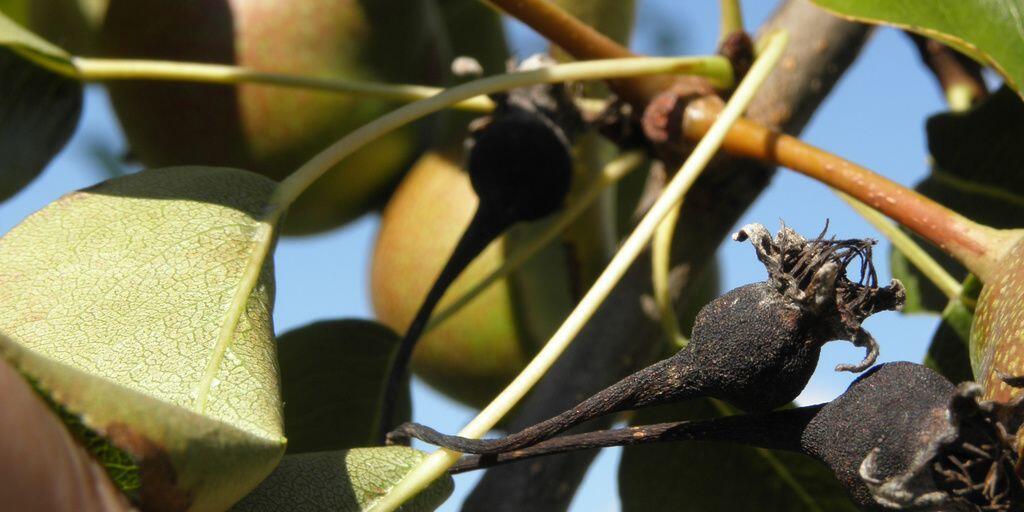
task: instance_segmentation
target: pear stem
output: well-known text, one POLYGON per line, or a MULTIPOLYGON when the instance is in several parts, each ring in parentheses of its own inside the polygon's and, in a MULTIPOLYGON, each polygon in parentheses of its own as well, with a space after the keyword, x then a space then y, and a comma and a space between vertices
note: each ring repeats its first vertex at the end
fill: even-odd
POLYGON ((739 0, 720 0, 720 13, 719 45, 727 39, 731 34, 744 31, 744 26, 742 16, 742 12, 739 0))
POLYGON ((653 295, 658 311, 660 323, 667 340, 675 346, 682 348, 688 344, 689 340, 681 331, 679 322, 672 303, 670 280, 671 252, 672 240, 682 207, 682 200, 666 217, 658 227, 653 239, 651 255, 652 259, 652 281, 653 295))
MULTIPOLYGON (((848 194, 928 240, 958 260, 983 281, 990 278, 1015 237, 1013 233, 992 228, 976 223, 915 191, 905 187, 840 157, 806 143, 794 137, 777 132, 749 120, 744 119, 737 122, 726 138, 724 148, 734 154, 768 161, 791 169, 848 194)), ((684 137, 698 141, 710 127, 716 115, 706 110, 688 109, 683 122, 684 137)))
POLYGON ((512 224, 510 222, 484 208, 478 207, 469 224, 466 228, 445 265, 431 287, 401 341, 387 377, 378 435, 379 440, 383 442, 387 433, 398 424, 394 418, 400 384, 405 381, 409 363, 416 343, 423 333, 432 312, 451 284, 476 257, 480 254, 512 224))
MULTIPOLYGON (((637 55, 578 19, 549 0, 485 0, 530 27, 577 59, 583 60, 632 57, 637 55)), ((644 106, 652 98, 672 84, 671 77, 648 77, 643 79, 632 78, 609 81, 609 85, 618 95, 634 105, 644 106)))
MULTIPOLYGON (((405 102, 415 101, 434 96, 445 90, 441 88, 417 85, 393 84, 335 78, 326 78, 298 75, 261 72, 237 66, 205 63, 152 60, 118 59, 74 57, 73 62, 77 72, 73 77, 85 81, 149 80, 154 81, 180 81, 222 84, 250 83, 339 93, 405 102)), ((454 104, 452 108, 478 112, 490 112, 495 106, 487 96, 477 96, 454 104)))
MULTIPOLYGON (((1021 235, 1013 232, 998 230, 972 222, 926 197, 838 157, 804 143, 796 138, 778 133, 753 121, 742 119, 734 126, 723 145, 724 151, 763 160, 792 169, 847 193, 872 207, 945 250, 983 280, 996 268, 1001 258, 1021 235)), ((579 59, 618 57, 633 54, 629 50, 598 33, 552 3, 544 0, 489 0, 495 5, 526 24, 579 59)), ((637 108, 644 108, 650 99, 669 86, 670 78, 610 82, 613 89, 637 108)), ((691 140, 699 140, 707 130, 716 114, 691 108, 687 112, 700 114, 695 121, 684 123, 684 134, 691 140)))
MULTIPOLYGON (((457 434, 461 437, 477 439, 489 430, 525 396, 562 354, 647 245, 661 221, 690 188, 716 153, 731 125, 739 119, 780 58, 788 40, 788 33, 778 32, 772 35, 766 49, 755 62, 726 105, 708 133, 696 146, 690 156, 668 184, 664 191, 627 239, 573 311, 529 364, 489 405, 457 434)), ((441 449, 430 455, 413 468, 386 494, 369 509, 374 512, 391 512, 423 490, 459 459, 459 452, 441 449)))

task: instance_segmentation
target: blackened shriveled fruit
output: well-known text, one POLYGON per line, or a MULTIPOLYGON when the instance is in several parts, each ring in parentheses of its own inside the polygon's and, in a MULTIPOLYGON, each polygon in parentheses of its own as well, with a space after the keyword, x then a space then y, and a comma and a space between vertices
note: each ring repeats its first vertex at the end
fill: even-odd
POLYGON ((727 442, 805 453, 827 464, 858 506, 868 510, 964 511, 1024 511, 1024 483, 1019 472, 1019 457, 1013 446, 1022 421, 1020 404, 1007 405, 979 400, 981 389, 976 383, 964 383, 957 387, 926 366, 905 362, 881 364, 858 378, 843 395, 830 403, 780 411, 705 420, 657 424, 555 437, 525 449, 495 455, 466 457, 453 468, 459 472, 579 449, 692 440, 727 442))
POLYGON ((1024 506, 1021 477, 1016 472, 1017 455, 1009 432, 1017 432, 1021 422, 1012 411, 992 402, 979 402, 981 387, 969 382, 956 387, 940 375, 924 366, 911 363, 895 363, 881 366, 859 379, 839 398, 823 407, 803 432, 803 450, 829 465, 857 503, 881 509, 942 510, 1023 510, 1024 506))
MULTIPOLYGON (((396 392, 406 373, 415 344, 423 332, 435 307, 449 286, 484 249, 510 227, 519 222, 536 220, 551 214, 560 209, 570 188, 572 173, 571 141, 582 126, 582 119, 565 86, 557 84, 529 87, 494 96, 497 106, 493 115, 475 122, 469 145, 468 169, 472 186, 479 199, 477 210, 445 266, 429 291, 403 338, 391 370, 382 409, 381 438, 394 425, 393 416, 396 392)), ((524 62, 520 69, 528 69, 547 65, 550 61, 535 57, 524 62)))
POLYGON ((410 436, 465 453, 494 454, 530 446, 597 416, 697 397, 717 397, 747 411, 770 410, 792 401, 805 386, 817 363, 821 345, 833 339, 844 339, 869 348, 868 356, 858 365, 842 365, 836 369, 861 371, 872 365, 877 354, 877 344, 859 323, 875 311, 900 308, 904 297, 902 285, 895 281, 887 287, 878 287, 871 261, 871 240, 840 240, 819 238, 808 241, 785 226, 774 240, 762 225, 747 225, 733 238, 751 241, 769 273, 769 280, 739 287, 712 301, 698 313, 690 343, 675 355, 632 374, 562 414, 499 440, 473 440, 444 435, 419 424, 404 424, 391 437, 400 440, 410 436), (857 259, 861 264, 861 280, 855 283, 846 277, 846 266, 857 259))

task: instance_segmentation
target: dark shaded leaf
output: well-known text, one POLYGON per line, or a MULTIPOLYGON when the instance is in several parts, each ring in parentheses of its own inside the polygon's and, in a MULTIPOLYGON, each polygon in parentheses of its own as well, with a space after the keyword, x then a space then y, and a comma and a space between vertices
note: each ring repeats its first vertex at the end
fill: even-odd
MULTIPOLYGON (((285 416, 285 433, 288 440, 287 450, 289 454, 343 449, 375 445, 384 386, 391 362, 399 343, 398 335, 380 323, 364 320, 334 320, 314 323, 288 332, 277 338, 285 416)), ((411 407, 407 384, 401 402, 398 421, 408 421, 411 417, 411 407)))
POLYGON ((958 383, 973 380, 969 350, 970 331, 974 316, 974 307, 981 289, 981 282, 972 275, 965 280, 961 300, 951 301, 943 311, 941 322, 934 335, 924 361, 925 365, 937 371, 954 383, 958 383))
MULTIPOLYGON (((857 511, 826 466, 802 454, 764 450, 729 444, 689 442, 624 447, 619 473, 619 487, 623 511, 788 511, 857 511)), ((719 416, 721 405, 707 398, 639 412, 630 423, 635 425, 719 416)))
POLYGON ((56 154, 60 152, 75 130, 81 113, 83 93, 81 82, 45 69, 27 60, 8 48, 0 48, 0 138, 0 201, 9 198, 39 175, 56 154))
MULTIPOLYGON (((338 512, 353 512, 367 510, 427 454, 407 447, 380 447, 355 449, 346 451, 305 453, 285 456, 276 470, 249 495, 232 508, 236 511, 276 511, 283 510, 309 512, 331 511, 338 512)), ((453 480, 446 474, 400 508, 401 512, 417 512, 435 510, 453 491, 453 480)))

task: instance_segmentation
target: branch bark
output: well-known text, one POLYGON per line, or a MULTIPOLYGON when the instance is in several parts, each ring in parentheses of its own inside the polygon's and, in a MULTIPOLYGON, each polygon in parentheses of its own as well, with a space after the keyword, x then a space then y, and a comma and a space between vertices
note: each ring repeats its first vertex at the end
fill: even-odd
MULTIPOLYGON (((644 313, 640 298, 651 293, 650 256, 641 256, 570 348, 525 401, 507 428, 515 431, 557 414, 646 364, 661 349, 661 331, 656 322, 644 313)), ((870 31, 866 26, 841 20, 811 5, 807 0, 788 0, 761 30, 789 29, 792 39, 780 67, 770 79, 749 111, 750 118, 790 133, 799 133, 847 67, 853 62, 870 31)), ((688 282, 695 282, 713 259, 714 252, 742 215, 768 183, 775 170, 762 162, 723 155, 703 174, 685 200, 673 253, 675 264, 689 265, 688 282)), ((489 470, 465 502, 464 511, 565 511, 596 452, 590 450, 559 455, 489 470)), ((554 38, 551 26, 537 27, 540 22, 513 8, 537 1, 495 0, 499 6, 524 21, 579 58, 618 56, 597 52, 590 45, 575 49, 566 37, 554 38)), ((606 429, 613 420, 606 417, 582 426, 579 430, 606 429)), ((687 156, 683 147, 669 157, 669 168, 687 156)), ((640 95, 650 94, 649 84, 642 84, 640 95)))

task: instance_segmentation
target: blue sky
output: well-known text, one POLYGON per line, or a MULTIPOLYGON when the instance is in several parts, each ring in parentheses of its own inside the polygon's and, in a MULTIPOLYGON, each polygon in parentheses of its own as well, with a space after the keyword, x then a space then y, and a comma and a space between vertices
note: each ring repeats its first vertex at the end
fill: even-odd
MULTIPOLYGON (((911 187, 928 172, 923 120, 945 108, 941 96, 907 39, 893 30, 879 30, 805 131, 804 139, 911 187)), ((322 318, 372 317, 368 288, 368 263, 378 220, 370 215, 342 229, 321 236, 282 240, 276 254, 278 285, 275 320, 279 333, 322 318)), ((0 204, 0 234, 7 231, 25 217, 67 192, 108 178, 95 154, 121 155, 125 146, 102 89, 89 88, 82 124, 71 142, 39 179, 12 199, 0 204)), ((801 233, 817 233, 827 217, 838 237, 880 236, 822 185, 784 169, 757 203, 742 218, 740 223, 761 222, 774 230, 781 219, 801 233)), ((634 49, 654 54, 668 42, 675 53, 702 54, 713 51, 717 27, 717 1, 679 2, 671 0, 641 0, 634 49)), ((881 361, 902 360, 920 361, 936 324, 935 317, 883 313, 869 319, 866 326, 882 344, 881 361)), ((807 404, 828 400, 841 392, 854 376, 831 370, 836 363, 858 361, 864 353, 846 342, 826 345, 818 370, 800 400, 807 404)), ((591 470, 573 504, 573 510, 618 510, 615 476, 618 450, 606 450, 591 470)), ((414 387, 415 419, 446 432, 457 431, 471 418, 474 412, 451 402, 417 382, 414 387)), ((756 264, 749 244, 724 243, 718 253, 723 263, 723 290, 765 278, 763 268, 756 264)), ((524 27, 510 24, 510 37, 520 57, 544 49, 544 42, 524 27)), ((756 27, 767 17, 774 2, 744 2, 746 25, 756 27)), ((472 474, 457 476, 455 494, 441 510, 456 510, 478 475, 472 474)), ((880 278, 888 280, 888 245, 883 241, 876 254, 880 278)))

